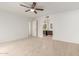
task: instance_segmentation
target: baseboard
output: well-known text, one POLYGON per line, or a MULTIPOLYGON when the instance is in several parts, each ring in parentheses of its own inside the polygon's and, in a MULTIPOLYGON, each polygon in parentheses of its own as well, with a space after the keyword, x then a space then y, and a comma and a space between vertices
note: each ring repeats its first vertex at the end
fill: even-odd
POLYGON ((1 41, 0 43, 3 43, 14 42, 16 41, 28 39, 28 37, 24 37, 24 38, 13 39, 9 40, 11 39, 7 40, 7 38, 5 41, 1 41))
POLYGON ((79 41, 76 42, 74 41, 75 42, 71 41, 64 40, 52 39, 55 40, 60 41, 68 43, 77 44, 79 44, 79 41))

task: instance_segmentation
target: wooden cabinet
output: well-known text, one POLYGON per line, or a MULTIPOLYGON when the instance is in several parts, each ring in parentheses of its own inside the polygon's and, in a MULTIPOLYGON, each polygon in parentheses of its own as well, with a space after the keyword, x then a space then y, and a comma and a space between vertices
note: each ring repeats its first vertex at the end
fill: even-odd
POLYGON ((43 34, 44 36, 53 35, 53 31, 49 31, 47 30, 48 31, 43 31, 43 34))

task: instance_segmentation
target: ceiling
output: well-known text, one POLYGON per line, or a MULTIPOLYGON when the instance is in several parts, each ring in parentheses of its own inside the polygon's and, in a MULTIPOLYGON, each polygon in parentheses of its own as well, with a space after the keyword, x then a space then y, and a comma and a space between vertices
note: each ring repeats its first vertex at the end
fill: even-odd
POLYGON ((24 11, 28 9, 19 5, 20 4, 24 4, 28 6, 29 6, 33 3, 31 2, 0 2, 0 10, 2 10, 14 13, 19 14, 25 16, 31 17, 35 17, 43 15, 52 14, 63 12, 69 11, 72 10, 79 9, 79 2, 39 2, 37 3, 37 7, 42 8, 46 9, 43 11, 38 11, 38 14, 34 14, 34 13, 30 11, 31 12, 26 12, 24 11))

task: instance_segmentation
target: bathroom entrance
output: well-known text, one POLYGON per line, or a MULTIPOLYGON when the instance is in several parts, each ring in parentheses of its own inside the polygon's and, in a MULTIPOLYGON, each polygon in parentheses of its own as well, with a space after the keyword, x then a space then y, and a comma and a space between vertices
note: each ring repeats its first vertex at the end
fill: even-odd
POLYGON ((46 16, 46 19, 44 20, 43 27, 43 37, 48 36, 52 37, 53 35, 53 24, 50 18, 48 17, 50 16, 46 16))

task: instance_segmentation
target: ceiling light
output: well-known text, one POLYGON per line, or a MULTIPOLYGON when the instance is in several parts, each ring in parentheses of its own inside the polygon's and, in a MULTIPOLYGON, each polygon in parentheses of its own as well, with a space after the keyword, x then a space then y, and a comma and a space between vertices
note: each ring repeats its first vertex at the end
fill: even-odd
POLYGON ((36 10, 34 9, 30 9, 31 12, 32 10, 32 12, 36 10))

